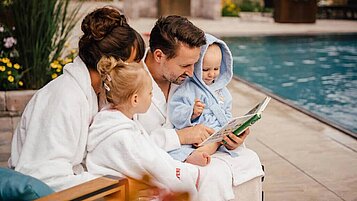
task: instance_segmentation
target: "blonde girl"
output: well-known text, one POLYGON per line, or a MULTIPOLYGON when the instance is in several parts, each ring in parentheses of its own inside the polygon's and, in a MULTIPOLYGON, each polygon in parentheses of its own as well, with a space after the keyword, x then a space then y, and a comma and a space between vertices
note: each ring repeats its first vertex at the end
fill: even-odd
POLYGON ((133 63, 126 63, 120 60, 117 60, 112 57, 103 57, 99 62, 97 68, 102 80, 106 93, 108 104, 95 116, 89 132, 88 143, 88 152, 86 164, 89 172, 98 175, 112 175, 128 177, 141 180, 144 175, 151 175, 153 180, 152 184, 164 190, 164 192, 180 192, 185 191, 190 193, 192 199, 196 196, 199 179, 199 169, 192 165, 182 163, 171 158, 168 154, 153 143, 148 135, 139 122, 133 120, 134 114, 146 112, 151 104, 152 92, 152 79, 141 64, 133 63))

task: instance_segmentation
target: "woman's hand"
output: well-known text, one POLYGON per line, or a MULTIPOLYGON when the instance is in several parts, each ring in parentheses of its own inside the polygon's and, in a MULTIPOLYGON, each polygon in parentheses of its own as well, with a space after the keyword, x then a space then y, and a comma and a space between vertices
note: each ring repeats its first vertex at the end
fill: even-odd
POLYGON ((244 141, 247 136, 248 136, 250 132, 249 128, 243 132, 239 137, 232 133, 231 132, 228 136, 224 136, 223 139, 226 143, 222 142, 225 147, 229 150, 233 150, 240 146, 244 141))

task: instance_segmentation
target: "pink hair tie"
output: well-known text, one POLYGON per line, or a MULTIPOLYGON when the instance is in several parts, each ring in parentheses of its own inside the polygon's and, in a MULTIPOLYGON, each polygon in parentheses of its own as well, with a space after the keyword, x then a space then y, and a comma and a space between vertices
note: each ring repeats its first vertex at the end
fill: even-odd
POLYGON ((110 88, 109 87, 106 83, 102 84, 104 85, 104 88, 108 91, 110 91, 110 88))
POLYGON ((109 74, 107 74, 106 77, 109 82, 113 81, 112 80, 109 74))

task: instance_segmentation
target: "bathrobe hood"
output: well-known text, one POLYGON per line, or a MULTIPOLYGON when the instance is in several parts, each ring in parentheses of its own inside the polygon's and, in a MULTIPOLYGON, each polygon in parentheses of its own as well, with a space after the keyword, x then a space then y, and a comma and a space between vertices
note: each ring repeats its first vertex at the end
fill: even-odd
POLYGON ((110 110, 108 105, 106 107, 101 110, 106 112, 102 112, 98 113, 95 117, 96 124, 91 126, 89 131, 90 133, 88 137, 87 151, 89 152, 93 151, 95 147, 96 147, 103 141, 115 133, 124 130, 134 132, 138 130, 138 128, 133 121, 126 117, 122 114, 120 113, 121 118, 117 118, 118 115, 117 115, 115 110, 110 110), (104 114, 107 113, 114 113, 110 115, 108 115, 104 114), (113 122, 116 122, 115 127, 113 123, 113 122))
POLYGON ((198 61, 195 65, 194 72, 193 80, 198 83, 203 87, 208 89, 211 91, 215 91, 227 86, 227 84, 231 81, 233 72, 232 70, 233 66, 233 60, 232 55, 226 43, 219 39, 209 34, 205 34, 207 44, 201 47, 200 59, 198 61), (222 59, 221 63, 220 74, 218 78, 208 87, 204 82, 202 78, 202 71, 203 59, 209 46, 210 45, 214 43, 217 43, 219 46, 221 50, 222 54, 222 59))

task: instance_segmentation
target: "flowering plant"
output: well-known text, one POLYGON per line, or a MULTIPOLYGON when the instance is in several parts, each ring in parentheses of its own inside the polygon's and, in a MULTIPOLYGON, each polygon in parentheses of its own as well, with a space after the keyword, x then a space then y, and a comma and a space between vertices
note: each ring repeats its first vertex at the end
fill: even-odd
POLYGON ((0 90, 10 90, 17 89, 22 87, 24 83, 21 79, 22 78, 21 67, 18 63, 12 63, 12 62, 9 58, 3 57, 5 58, 0 58, 0 81, 1 85, 0 86, 0 90))
POLYGON ((53 61, 50 65, 50 69, 48 73, 52 80, 56 78, 63 73, 63 67, 68 63, 72 62, 76 56, 77 54, 77 50, 74 50, 74 49, 70 51, 69 52, 64 58, 58 58, 53 61))
MULTIPOLYGON (((27 72, 23 68, 18 62, 19 54, 16 48, 17 41, 15 37, 13 37, 12 32, 13 28, 11 30, 4 25, 0 23, 0 90, 14 90, 19 89, 26 88, 26 84, 23 80, 23 75, 27 72)), ((77 54, 77 50, 71 50, 64 57, 60 57, 52 61, 47 71, 48 76, 48 80, 52 80, 56 78, 63 73, 63 66, 73 61, 77 54)))
POLYGON ((0 90, 9 90, 21 88, 23 85, 23 81, 21 80, 22 76, 22 71, 21 67, 17 62, 18 57, 19 55, 16 49, 17 40, 13 36, 12 32, 15 28, 13 27, 11 31, 7 26, 0 23, 0 82, 0 90))
POLYGON ((233 16, 237 17, 239 15, 240 9, 237 5, 236 3, 231 0, 222 0, 222 16, 233 16))
MULTIPOLYGON (((12 62, 9 58, 5 57, 0 57, 0 90, 14 90, 24 88, 26 88, 26 86, 23 80, 22 80, 24 72, 22 67, 17 63, 12 62)), ((56 59, 52 62, 51 63, 47 73, 50 78, 48 79, 52 80, 56 78, 63 73, 63 67, 67 64, 73 61, 74 59, 77 55, 77 50, 72 49, 74 50, 69 51, 69 53, 62 58, 61 57, 56 59)))
POLYGON ((13 37, 13 35, 12 31, 16 29, 13 26, 11 31, 6 25, 0 23, 0 57, 4 57, 13 58, 18 57, 18 52, 16 49, 17 40, 13 37))

